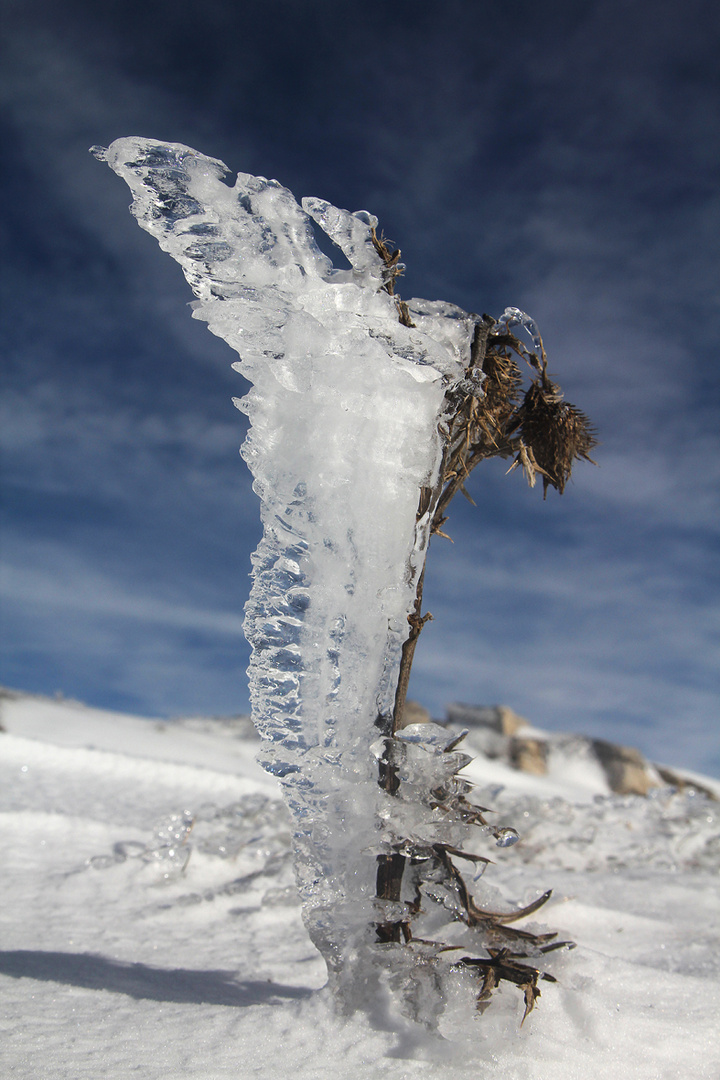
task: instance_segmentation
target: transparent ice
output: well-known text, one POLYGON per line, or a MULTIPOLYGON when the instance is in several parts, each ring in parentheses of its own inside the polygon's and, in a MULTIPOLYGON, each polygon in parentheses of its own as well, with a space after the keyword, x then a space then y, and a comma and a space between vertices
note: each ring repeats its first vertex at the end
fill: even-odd
MULTIPOLYGON (((378 762, 370 747, 378 740, 377 718, 391 712, 402 646, 429 537, 429 512, 417 518, 421 490, 437 483, 442 453, 440 425, 448 391, 462 380, 477 319, 451 304, 413 300, 408 305, 414 328, 400 324, 395 300, 383 288, 388 270, 372 244, 373 216, 365 212, 349 213, 314 197, 300 204, 276 181, 240 173, 232 186, 224 181, 226 166, 187 147, 128 137, 93 151, 131 186, 134 216, 180 264, 197 298, 192 313, 240 354, 235 366, 253 387, 237 404, 252 424, 242 451, 260 497, 264 536, 253 558, 253 583, 244 626, 253 650, 249 675, 254 720, 263 738, 262 764, 281 780, 294 823, 297 876, 308 930, 334 973, 371 943, 376 910, 376 856, 389 839, 422 832, 405 800, 399 825, 377 783, 378 762), (350 262, 350 270, 337 270, 316 244, 314 228, 321 228, 350 262)), ((407 742, 408 784, 428 785, 422 768, 457 769, 457 756, 407 742)), ((431 828, 457 844, 452 825, 436 821, 431 828)))
POLYGON ((529 335, 533 342, 533 346, 539 356, 543 356, 543 344, 538 328, 532 317, 515 307, 507 307, 493 327, 491 333, 496 336, 502 336, 517 326, 521 326, 529 335))

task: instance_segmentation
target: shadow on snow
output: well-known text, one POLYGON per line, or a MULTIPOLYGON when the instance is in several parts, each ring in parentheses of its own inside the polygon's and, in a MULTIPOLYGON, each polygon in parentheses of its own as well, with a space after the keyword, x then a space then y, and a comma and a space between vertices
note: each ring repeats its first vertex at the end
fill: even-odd
POLYGON ((220 970, 170 969, 155 968, 146 964, 118 961, 95 955, 45 951, 11 950, 0 952, 0 973, 16 978, 24 977, 91 989, 122 993, 136 999, 189 1004, 207 1004, 239 1007, 277 1003, 282 999, 300 999, 309 997, 314 993, 310 988, 289 986, 258 980, 238 980, 233 972, 220 970))

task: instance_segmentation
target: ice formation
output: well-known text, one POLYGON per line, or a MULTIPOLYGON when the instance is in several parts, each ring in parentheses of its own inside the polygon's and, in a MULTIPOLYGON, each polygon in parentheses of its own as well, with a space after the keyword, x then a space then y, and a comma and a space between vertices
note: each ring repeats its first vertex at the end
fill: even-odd
POLYGON ((388 272, 371 239, 376 220, 366 212, 349 213, 313 197, 301 203, 276 181, 239 173, 233 187, 223 181, 227 166, 184 146, 128 137, 93 152, 127 182, 133 192, 132 214, 181 265, 197 299, 192 313, 240 354, 236 367, 253 387, 238 404, 252 425, 242 451, 260 497, 264 536, 253 558, 254 574, 244 629, 253 649, 249 672, 253 718, 263 738, 262 764, 281 779, 294 820, 298 881, 308 928, 333 973, 369 941, 376 912, 376 861, 388 796, 377 787, 378 764, 369 747, 378 740, 377 719, 391 713, 401 650, 428 542, 429 514, 417 515, 421 490, 437 483, 442 453, 439 429, 447 391, 463 377, 477 318, 448 303, 410 301, 410 326, 400 324, 396 302, 384 288, 388 272), (352 269, 337 270, 316 244, 313 221, 346 256, 352 269))

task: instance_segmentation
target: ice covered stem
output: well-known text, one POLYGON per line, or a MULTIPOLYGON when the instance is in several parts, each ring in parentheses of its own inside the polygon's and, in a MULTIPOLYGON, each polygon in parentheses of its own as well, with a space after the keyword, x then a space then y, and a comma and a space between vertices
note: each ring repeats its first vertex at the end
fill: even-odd
POLYGON ((336 974, 374 941, 376 858, 382 842, 377 762, 369 749, 378 738, 377 717, 392 714, 400 656, 429 539, 429 514, 417 516, 421 490, 437 484, 443 449, 439 428, 448 393, 468 364, 476 318, 449 304, 410 300, 408 326, 399 322, 397 300, 386 291, 387 269, 373 242, 375 219, 365 212, 352 214, 314 198, 301 205, 277 182, 240 173, 233 186, 225 182, 226 166, 187 147, 128 137, 94 152, 131 186, 135 218, 180 263, 197 299, 192 313, 240 354, 236 367, 253 386, 239 405, 252 424, 242 452, 254 476, 265 534, 253 559, 253 582, 244 625, 253 650, 249 674, 254 719, 263 739, 262 764, 280 779, 294 818, 297 874, 308 930, 336 974), (313 222, 342 250, 352 269, 338 271, 316 245, 313 222))

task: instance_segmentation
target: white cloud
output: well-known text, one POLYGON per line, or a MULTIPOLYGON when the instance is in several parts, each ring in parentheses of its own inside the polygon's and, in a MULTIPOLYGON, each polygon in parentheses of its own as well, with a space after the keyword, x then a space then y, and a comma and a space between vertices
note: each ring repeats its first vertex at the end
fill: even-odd
POLYGON ((26 557, 22 563, 6 561, 0 564, 0 589, 7 603, 52 610, 53 622, 69 613, 116 618, 127 618, 139 623, 156 623, 171 629, 192 630, 237 636, 242 634, 242 617, 235 612, 197 608, 177 598, 183 594, 180 587, 174 599, 167 599, 148 590, 133 590, 132 583, 125 578, 115 578, 89 563, 78 550, 58 544, 28 541, 22 550, 26 557))

